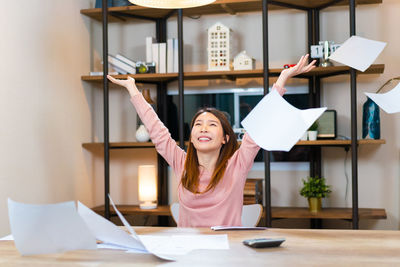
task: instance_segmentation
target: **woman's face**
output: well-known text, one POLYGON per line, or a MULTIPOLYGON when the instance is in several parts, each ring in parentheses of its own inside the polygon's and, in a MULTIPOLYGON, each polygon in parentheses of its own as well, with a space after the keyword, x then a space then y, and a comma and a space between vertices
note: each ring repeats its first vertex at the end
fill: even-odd
POLYGON ((221 123, 217 117, 211 113, 207 112, 204 112, 197 117, 193 125, 191 133, 191 141, 198 152, 209 152, 217 150, 220 150, 221 146, 226 143, 224 136, 223 129, 221 123))

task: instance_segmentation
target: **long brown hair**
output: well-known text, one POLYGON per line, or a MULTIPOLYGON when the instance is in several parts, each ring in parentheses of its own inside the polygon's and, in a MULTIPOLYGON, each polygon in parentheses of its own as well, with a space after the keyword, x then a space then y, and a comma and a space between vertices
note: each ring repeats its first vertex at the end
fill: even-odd
MULTIPOLYGON (((237 149, 238 145, 236 136, 227 118, 224 113, 214 108, 207 107, 199 110, 194 116, 191 122, 190 129, 192 129, 195 121, 198 116, 206 111, 217 117, 221 124, 223 131, 223 135, 226 143, 222 145, 211 180, 204 192, 199 192, 198 185, 199 187, 199 164, 197 155, 197 151, 192 142, 189 141, 183 174, 182 175, 181 183, 185 188, 193 193, 204 193, 216 187, 216 186, 222 178, 226 170, 227 162, 237 149), (226 135, 230 136, 226 141, 226 135)), ((191 135, 188 139, 191 140, 191 135)))

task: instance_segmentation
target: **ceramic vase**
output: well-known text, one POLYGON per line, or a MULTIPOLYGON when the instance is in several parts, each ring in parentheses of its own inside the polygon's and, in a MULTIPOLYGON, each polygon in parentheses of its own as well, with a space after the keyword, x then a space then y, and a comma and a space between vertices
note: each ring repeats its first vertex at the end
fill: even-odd
POLYGON ((379 108, 375 102, 373 102, 369 97, 365 103, 364 102, 363 109, 363 120, 362 126, 363 138, 380 139, 380 117, 379 108))
POLYGON ((136 132, 136 138, 137 142, 145 142, 149 141, 150 137, 150 136, 147 130, 144 125, 140 125, 136 132))

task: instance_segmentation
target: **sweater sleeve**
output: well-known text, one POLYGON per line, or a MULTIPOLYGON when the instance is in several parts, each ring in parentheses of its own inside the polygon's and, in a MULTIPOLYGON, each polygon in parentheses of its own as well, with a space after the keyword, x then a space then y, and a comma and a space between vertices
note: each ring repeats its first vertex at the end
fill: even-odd
POLYGON ((130 99, 144 125, 148 131, 151 139, 154 144, 157 151, 167 162, 173 169, 176 173, 180 173, 183 168, 186 155, 186 152, 179 147, 174 139, 172 139, 171 135, 168 130, 160 120, 157 115, 153 109, 146 101, 141 94, 137 94, 130 99))

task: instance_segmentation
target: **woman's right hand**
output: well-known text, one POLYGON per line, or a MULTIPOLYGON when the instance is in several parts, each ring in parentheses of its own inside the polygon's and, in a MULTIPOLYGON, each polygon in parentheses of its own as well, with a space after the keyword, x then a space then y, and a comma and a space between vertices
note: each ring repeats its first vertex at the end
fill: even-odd
POLYGON ((128 91, 131 96, 132 97, 140 93, 136 86, 135 81, 135 79, 129 76, 128 77, 126 80, 118 79, 116 79, 110 75, 107 75, 107 77, 112 83, 125 87, 128 91))

